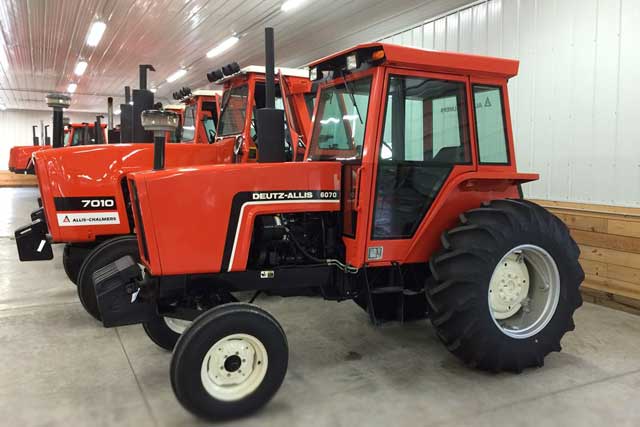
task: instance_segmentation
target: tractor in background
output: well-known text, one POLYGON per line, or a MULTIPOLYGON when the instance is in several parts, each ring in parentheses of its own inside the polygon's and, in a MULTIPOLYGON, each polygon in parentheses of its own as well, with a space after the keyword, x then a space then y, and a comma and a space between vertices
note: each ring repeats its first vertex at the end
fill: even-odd
MULTIPOLYGON (((62 262, 69 279, 77 285, 79 298, 87 312, 100 320, 92 279, 94 271, 127 254, 137 256, 138 250, 128 185, 125 178, 127 173, 148 169, 153 165, 153 135, 148 135, 137 116, 133 131, 127 129, 128 118, 124 115, 122 135, 140 134, 149 143, 124 143, 99 147, 76 147, 34 154, 34 158, 43 206, 32 214, 32 223, 15 231, 16 241, 21 262, 53 259, 52 244, 57 243, 65 244, 62 262)), ((180 143, 166 143, 166 165, 172 167, 193 167, 199 165, 256 161, 256 147, 259 143, 252 116, 256 110, 264 107, 265 91, 264 68, 252 67, 243 69, 232 63, 223 76, 217 76, 216 81, 224 86, 224 95, 217 91, 182 89, 174 93, 174 98, 185 106, 181 120, 180 143)), ((280 69, 279 82, 287 86, 282 104, 290 117, 295 117, 288 129, 285 143, 291 146, 305 146, 310 117, 304 95, 312 88, 307 74, 297 70, 280 69)), ((186 324, 179 319, 160 317, 145 322, 145 329, 153 341, 164 348, 172 348, 186 324)), ((134 91, 134 107, 146 100, 149 110, 155 105, 149 91, 134 91)), ((123 114, 132 114, 122 105, 123 114)), ((145 81, 141 77, 141 88, 145 81)))

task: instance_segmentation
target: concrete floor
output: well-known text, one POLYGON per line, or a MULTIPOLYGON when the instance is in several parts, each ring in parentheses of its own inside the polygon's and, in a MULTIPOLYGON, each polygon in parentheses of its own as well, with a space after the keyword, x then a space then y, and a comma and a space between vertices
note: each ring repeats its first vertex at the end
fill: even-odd
MULTIPOLYGON (((427 321, 404 325, 392 324, 372 328, 363 312, 349 301, 339 304, 308 298, 262 298, 257 302, 274 314, 286 330, 290 348, 289 370, 282 388, 266 408, 254 416, 224 425, 269 426, 404 426, 514 425, 639 426, 640 418, 640 318, 587 303, 576 314, 576 330, 563 339, 564 352, 549 355, 544 368, 528 370, 520 375, 492 375, 465 368, 441 346, 427 321)), ((67 280, 61 265, 61 247, 55 247, 55 259, 49 262, 19 263, 12 230, 28 221, 28 214, 36 205, 37 190, 0 188, 0 381, 0 425, 14 426, 67 425, 169 426, 202 425, 174 399, 168 375, 171 354, 152 345, 139 325, 107 330, 90 318, 79 305, 74 286, 67 280)))

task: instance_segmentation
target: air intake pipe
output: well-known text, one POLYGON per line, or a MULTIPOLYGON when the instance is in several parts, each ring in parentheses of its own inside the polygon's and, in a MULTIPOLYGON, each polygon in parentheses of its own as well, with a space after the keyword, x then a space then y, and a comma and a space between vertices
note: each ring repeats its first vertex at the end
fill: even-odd
POLYGON ((258 156, 258 162, 265 163, 284 162, 286 159, 284 141, 285 136, 284 125, 284 111, 275 109, 275 73, 274 32, 273 28, 267 27, 265 30, 265 75, 266 79, 265 88, 265 108, 259 109, 256 115, 257 126, 258 156))

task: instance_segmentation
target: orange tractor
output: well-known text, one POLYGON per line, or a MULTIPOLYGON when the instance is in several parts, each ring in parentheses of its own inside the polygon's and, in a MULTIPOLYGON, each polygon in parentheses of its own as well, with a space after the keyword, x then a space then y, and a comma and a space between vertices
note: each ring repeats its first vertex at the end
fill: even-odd
MULTIPOLYGON (((326 300, 355 300, 374 322, 429 316, 437 335, 450 351, 467 364, 489 371, 519 371, 531 366, 541 366, 547 353, 559 351, 562 335, 574 328, 572 315, 581 302, 579 288, 584 276, 578 261, 579 249, 560 220, 538 205, 522 199, 520 185, 538 179, 538 174, 517 172, 506 81, 517 74, 518 62, 513 60, 424 50, 371 42, 348 49, 310 64, 317 93, 312 133, 303 162, 284 162, 283 113, 275 109, 270 81, 272 56, 268 54, 266 108, 257 112, 258 163, 204 165, 187 168, 159 168, 127 175, 140 255, 123 257, 95 272, 93 279, 104 326, 144 322, 157 315, 192 321, 176 343, 171 362, 171 383, 177 398, 191 413, 213 420, 243 415, 259 409, 276 393, 287 371, 288 343, 282 328, 270 314, 253 304, 233 302, 233 292, 318 287, 326 300)), ((268 32, 267 52, 272 52, 272 33, 268 32)))
MULTIPOLYGON (((33 174, 34 170, 30 163, 33 152, 44 150, 52 147, 48 142, 49 138, 47 134, 48 124, 45 128, 45 140, 43 145, 39 145, 39 139, 35 133, 36 126, 32 126, 34 144, 31 146, 15 146, 10 149, 10 155, 8 167, 10 171, 19 174, 33 174)), ((71 123, 66 126, 65 125, 63 147, 83 145, 89 145, 98 143, 95 133, 95 123, 84 123, 71 123)), ((106 124, 101 124, 102 134, 102 143, 107 142, 106 124)))
MULTIPOLYGON (((88 312, 96 318, 100 319, 91 278, 96 270, 126 254, 138 254, 134 222, 125 175, 130 172, 148 169, 153 165, 154 150, 152 143, 125 143, 98 147, 77 147, 39 152, 34 155, 35 164, 43 206, 32 214, 32 223, 15 231, 19 256, 22 261, 47 260, 53 258, 52 243, 64 243, 63 264, 68 277, 77 284, 80 300, 88 312)), ((240 70, 237 64, 215 79, 224 86, 224 97, 218 91, 181 89, 173 95, 186 107, 180 114, 182 123, 179 144, 166 144, 166 164, 172 167, 190 167, 209 164, 255 161, 256 145, 255 120, 251 119, 254 109, 264 107, 264 70, 253 66, 240 70), (221 104, 226 107, 220 114, 221 104)), ((304 146, 310 120, 304 96, 310 90, 311 84, 307 74, 297 70, 282 69, 278 84, 285 96, 279 100, 286 108, 287 114, 294 119, 287 131, 287 143, 294 141, 300 146, 304 146)), ((153 340, 165 347, 171 347, 179 335, 166 328, 180 329, 171 319, 157 319, 156 323, 148 322, 145 326, 153 340)), ((123 135, 137 133, 127 129, 125 117, 123 135)), ((134 91, 134 106, 137 98, 140 91, 134 91)), ((138 130, 144 130, 138 116, 138 130)), ((169 105, 166 110, 180 110, 169 105)), ((145 141, 152 141, 152 137, 144 136, 145 141)), ((168 133, 164 141, 172 141, 168 133)))

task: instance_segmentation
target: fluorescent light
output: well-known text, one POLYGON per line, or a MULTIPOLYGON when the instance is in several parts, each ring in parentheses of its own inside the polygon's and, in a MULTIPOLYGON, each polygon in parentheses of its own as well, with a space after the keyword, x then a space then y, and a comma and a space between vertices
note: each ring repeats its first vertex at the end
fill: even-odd
POLYGON ((74 69, 74 73, 79 76, 83 75, 88 65, 89 64, 85 61, 81 61, 77 63, 74 69))
POLYGON ((134 103, 135 102, 131 101, 130 100, 129 105, 134 105, 134 103))
POLYGON ((0 111, 3 111, 7 109, 6 105, 2 103, 0 103, 0 111))
POLYGON ((117 109, 119 110, 114 111, 115 116, 116 115, 120 115, 121 114, 121 110, 117 109))
POLYGON ((73 83, 70 83, 67 88, 67 92, 72 93, 74 93, 75 92, 77 88, 77 84, 73 83))
POLYGON ((99 21, 95 21, 91 26, 88 33, 86 43, 90 46, 97 46, 101 39, 106 28, 106 23, 99 21))
POLYGON ((287 0, 282 4, 281 9, 283 12, 287 12, 292 10, 304 3, 304 0, 287 0))
POLYGON ((152 88, 149 90, 153 93, 156 93, 157 92, 157 88, 152 88))
POLYGON ((170 83, 175 81, 179 79, 184 76, 187 72, 187 70, 185 69, 181 69, 179 70, 167 77, 166 81, 170 83))
POLYGON ((229 49, 239 41, 239 38, 235 36, 231 36, 216 46, 208 52, 207 51, 206 57, 211 58, 217 56, 229 49))

